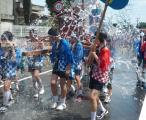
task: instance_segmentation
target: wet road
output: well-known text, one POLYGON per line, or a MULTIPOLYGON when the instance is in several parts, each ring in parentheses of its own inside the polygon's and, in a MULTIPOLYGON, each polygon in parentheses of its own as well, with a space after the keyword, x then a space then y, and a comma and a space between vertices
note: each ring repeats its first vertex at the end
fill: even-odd
MULTIPOLYGON (((49 109, 48 105, 51 101, 50 87, 49 84, 50 76, 51 72, 49 73, 41 76, 43 80, 43 84, 45 85, 45 94, 38 99, 36 101, 33 97, 33 91, 34 93, 32 86, 31 79, 26 80, 20 83, 20 87, 22 91, 15 96, 16 102, 16 103, 12 105, 10 109, 4 114, 0 114, 0 120, 90 120, 90 113, 89 102, 87 101, 83 101, 80 103, 74 102, 74 98, 67 100, 67 108, 66 110, 62 112, 49 109)), ((111 103, 106 105, 106 106, 109 111, 109 114, 102 120, 138 120, 140 113, 144 97, 145 91, 146 90, 140 90, 142 89, 136 87, 136 81, 137 83, 136 77, 135 68, 133 64, 131 64, 131 60, 122 60, 119 58, 116 63, 116 69, 114 73, 113 80, 113 92, 112 99, 111 103)))

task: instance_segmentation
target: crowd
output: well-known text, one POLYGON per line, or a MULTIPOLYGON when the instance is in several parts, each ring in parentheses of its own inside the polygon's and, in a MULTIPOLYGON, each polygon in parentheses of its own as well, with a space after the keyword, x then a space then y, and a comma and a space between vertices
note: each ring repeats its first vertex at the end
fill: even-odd
POLYGON ((139 34, 137 34, 137 36, 135 38, 133 44, 134 42, 133 46, 134 48, 134 52, 137 58, 138 63, 137 66, 137 72, 136 70, 137 75, 138 83, 137 81, 137 86, 139 86, 145 88, 145 78, 144 74, 145 72, 146 58, 146 34, 142 31, 141 30, 139 34))
POLYGON ((52 73, 50 82, 51 88, 52 98, 52 102, 50 108, 58 110, 62 110, 66 109, 66 97, 70 90, 71 86, 75 81, 77 85, 76 92, 76 99, 83 99, 84 95, 83 94, 83 86, 81 82, 82 76, 82 72, 85 68, 89 70, 88 76, 90 77, 89 88, 90 88, 90 92, 88 96, 90 102, 91 110, 91 120, 96 120, 96 118, 101 119, 109 112, 104 106, 102 102, 108 103, 111 101, 112 91, 112 76, 115 66, 111 64, 114 63, 114 59, 112 57, 112 52, 109 35, 102 31, 97 35, 98 37, 96 39, 96 35, 91 36, 89 33, 84 36, 84 40, 82 40, 78 37, 76 33, 73 33, 67 38, 62 37, 60 33, 55 29, 51 28, 48 32, 48 37, 38 37, 36 29, 30 29, 28 39, 26 47, 24 51, 19 47, 15 41, 12 33, 8 31, 4 32, 1 36, 0 43, 0 79, 3 83, 3 103, 0 109, 1 112, 5 112, 9 107, 12 103, 13 99, 11 92, 11 82, 14 81, 19 91, 19 87, 17 74, 20 69, 24 69, 23 60, 23 56, 27 57, 28 65, 28 70, 31 74, 32 78, 33 87, 35 91, 34 96, 36 99, 40 95, 44 94, 45 91, 40 74, 43 66, 44 58, 48 52, 49 53, 51 64, 52 62, 52 73), (101 102, 100 95, 106 87, 107 91, 107 95, 105 97, 104 101, 101 102), (58 81, 60 85, 61 91, 59 96, 57 91, 58 81), (44 50, 44 43, 49 43, 47 49, 48 50, 44 50), (97 115, 97 110, 101 111, 97 115))

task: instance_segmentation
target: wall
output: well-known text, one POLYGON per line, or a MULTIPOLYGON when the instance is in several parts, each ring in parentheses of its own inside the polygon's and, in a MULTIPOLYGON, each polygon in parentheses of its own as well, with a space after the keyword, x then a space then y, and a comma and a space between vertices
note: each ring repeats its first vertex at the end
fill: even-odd
POLYGON ((0 9, 2 15, 3 14, 13 15, 13 0, 0 0, 0 7, 1 11, 0 9))
POLYGON ((0 35, 5 31, 12 31, 12 27, 13 23, 11 22, 1 22, 0 27, 0 35))

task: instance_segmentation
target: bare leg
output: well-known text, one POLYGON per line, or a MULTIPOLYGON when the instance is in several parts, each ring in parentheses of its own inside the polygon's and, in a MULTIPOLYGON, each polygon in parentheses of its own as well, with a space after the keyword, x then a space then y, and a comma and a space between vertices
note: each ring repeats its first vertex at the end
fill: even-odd
POLYGON ((66 98, 67 93, 67 89, 66 80, 65 78, 61 78, 60 80, 61 90, 61 96, 62 98, 66 98))
POLYGON ((57 84, 58 76, 54 74, 52 74, 51 79, 51 88, 52 94, 53 96, 57 96, 57 84))
POLYGON ((93 89, 94 90, 91 90, 90 94, 90 98, 91 112, 91 120, 96 120, 96 114, 97 108, 99 101, 98 103, 99 99, 98 96, 99 92, 97 90, 93 89))
POLYGON ((6 80, 5 82, 4 80, 4 87, 3 100, 3 104, 7 106, 11 97, 11 90, 10 92, 11 81, 10 80, 6 80))

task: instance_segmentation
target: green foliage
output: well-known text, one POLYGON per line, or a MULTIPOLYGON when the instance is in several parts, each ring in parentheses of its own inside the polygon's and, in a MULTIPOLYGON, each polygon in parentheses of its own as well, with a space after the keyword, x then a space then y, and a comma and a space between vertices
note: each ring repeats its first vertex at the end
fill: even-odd
POLYGON ((63 4, 64 2, 64 7, 65 9, 70 7, 71 6, 70 1, 71 0, 62 0, 63 4))
POLYGON ((55 18, 53 17, 58 14, 60 13, 53 10, 54 5, 57 1, 61 1, 63 3, 64 9, 66 9, 70 7, 71 6, 70 1, 74 1, 72 0, 46 0, 46 2, 49 12, 50 10, 50 15, 54 18, 50 18, 49 23, 48 25, 55 28, 59 29, 60 19, 59 17, 55 18))
POLYGON ((146 22, 140 22, 137 27, 140 28, 146 28, 146 22))
POLYGON ((54 3, 58 1, 59 0, 46 0, 46 4, 47 4, 49 10, 51 10, 53 7, 54 3))
POLYGON ((46 2, 48 9, 50 12, 51 16, 53 16, 57 14, 54 10, 53 12, 53 7, 56 2, 61 0, 46 0, 46 2))

